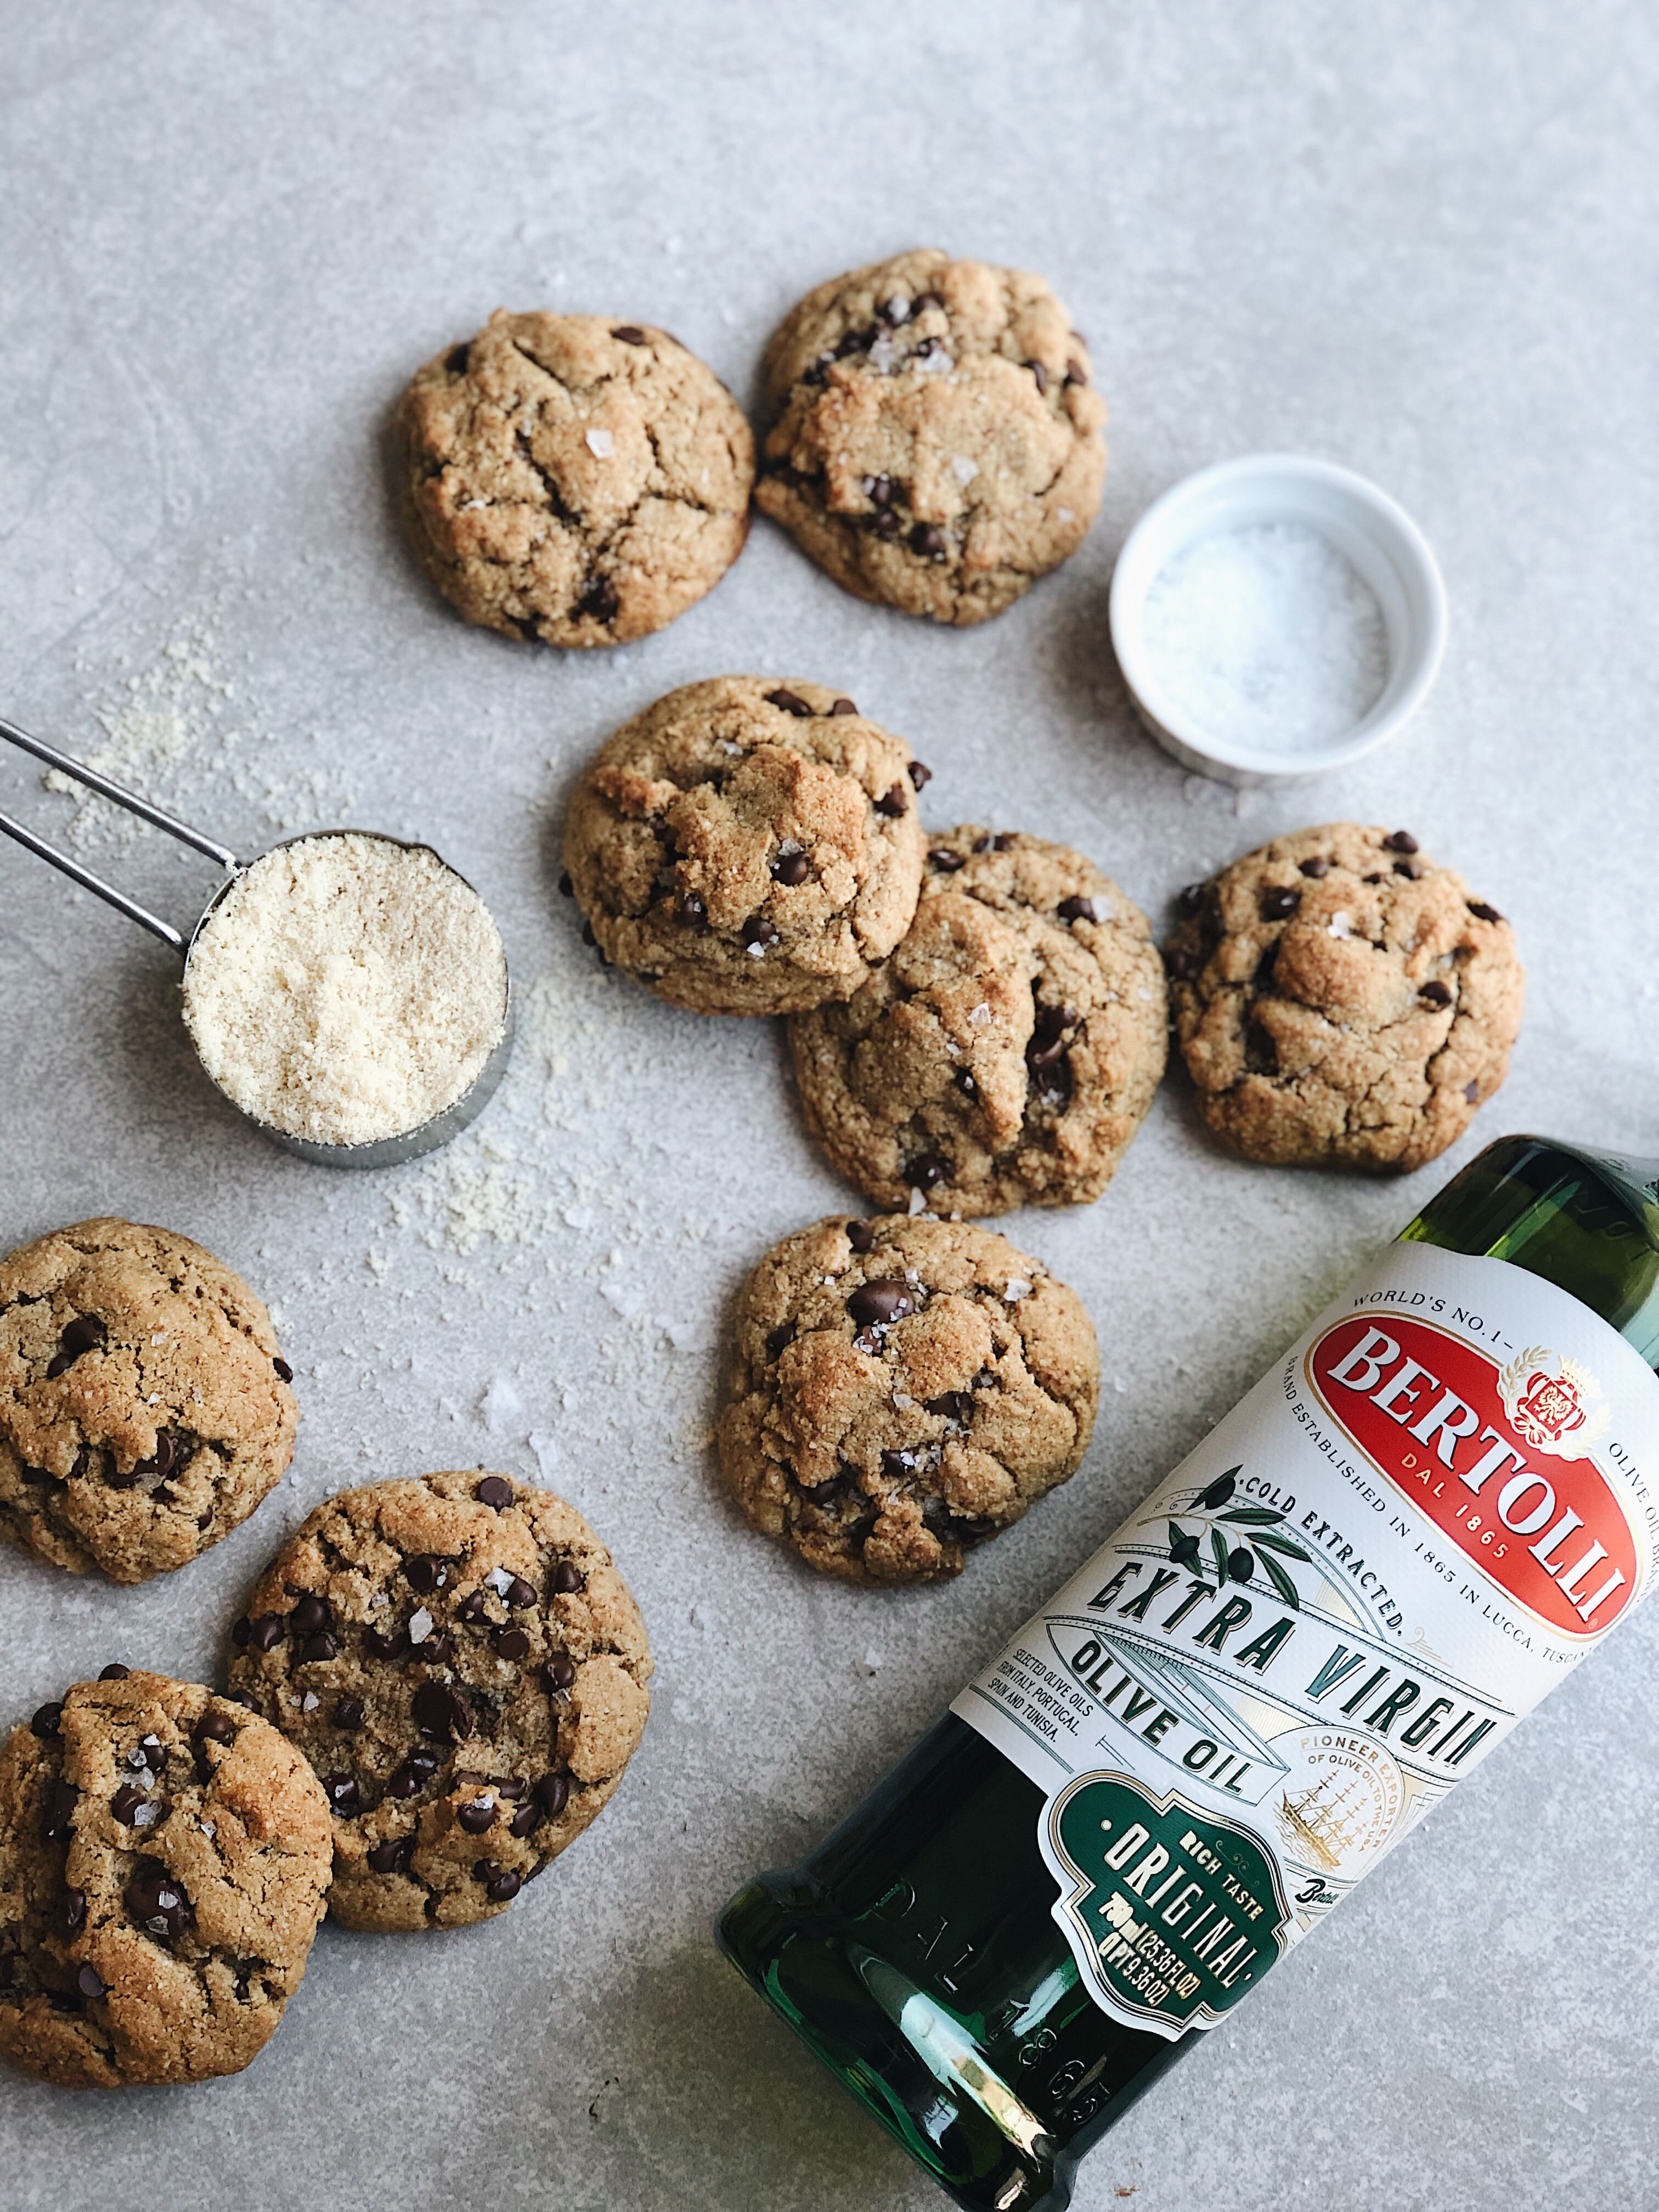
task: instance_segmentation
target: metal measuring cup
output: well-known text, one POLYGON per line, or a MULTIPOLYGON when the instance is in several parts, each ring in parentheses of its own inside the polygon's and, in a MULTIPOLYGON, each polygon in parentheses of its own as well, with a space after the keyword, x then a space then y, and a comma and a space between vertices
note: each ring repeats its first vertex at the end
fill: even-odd
MULTIPOLYGON (((56 848, 8 814, 0 811, 0 831, 173 948, 185 970, 209 918, 254 861, 241 862, 229 848, 0 716, 0 737, 218 864, 224 873, 188 937, 70 856, 56 848)), ((376 1168, 401 1164, 434 1151, 459 1133, 475 1120, 497 1089, 509 1060, 514 1035, 514 1012, 509 975, 505 983, 501 1032, 490 1054, 465 1091, 447 1108, 415 1127, 386 1138, 358 1144, 319 1142, 283 1131, 239 1105, 204 1066, 208 1079, 239 1114, 283 1149, 315 1164, 337 1167, 376 1168)), ((430 847, 379 833, 333 828, 278 841, 253 857, 257 860, 290 844, 360 834, 430 854, 461 883, 467 882, 430 847)))

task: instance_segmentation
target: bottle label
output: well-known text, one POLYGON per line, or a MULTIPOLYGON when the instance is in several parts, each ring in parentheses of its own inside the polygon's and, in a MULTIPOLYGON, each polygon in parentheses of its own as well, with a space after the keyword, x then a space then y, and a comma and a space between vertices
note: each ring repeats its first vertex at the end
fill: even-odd
POLYGON ((1506 1262, 1402 1243, 1334 1305, 954 1703, 952 1709, 1045 1790, 1038 1844, 1060 1891, 1053 1908, 1091 1996, 1115 2020, 1170 2039, 1212 2024, 1505 1735, 1659 1578, 1659 1380, 1615 1330, 1566 1292, 1506 1262))

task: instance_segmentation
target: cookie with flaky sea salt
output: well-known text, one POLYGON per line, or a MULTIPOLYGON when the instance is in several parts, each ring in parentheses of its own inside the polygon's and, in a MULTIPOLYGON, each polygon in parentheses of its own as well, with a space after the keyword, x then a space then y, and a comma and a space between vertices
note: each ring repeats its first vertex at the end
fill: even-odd
POLYGON ((466 619, 507 635, 577 648, 620 644, 659 630, 711 590, 744 547, 754 469, 753 435, 740 408, 711 369, 665 331, 607 317, 497 311, 477 336, 439 355, 416 373, 398 410, 415 547, 432 580, 466 619))
POLYGON ((902 938, 916 908, 926 846, 914 795, 928 774, 902 741, 860 713, 852 700, 823 685, 759 677, 724 677, 687 685, 658 701, 609 738, 578 785, 569 807, 565 841, 566 878, 600 952, 678 1006, 707 1013, 769 1014, 793 1012, 850 995, 902 938))
POLYGON ((652 1660, 639 1611, 603 1543, 579 1513, 548 1491, 477 1470, 385 1482, 338 1494, 311 1514, 261 1577, 233 1632, 232 1690, 302 1750, 319 1777, 334 1814, 335 1871, 330 1911, 350 1929, 405 1929, 463 1925, 495 1916, 593 1820, 616 1790, 646 1725, 652 1660))
POLYGON ((791 311, 769 342, 765 363, 766 431, 756 502, 846 590, 913 614, 963 627, 1000 612, 1078 548, 1098 508, 1105 471, 1104 407, 1091 386, 1089 351, 1043 278, 920 248, 821 283, 791 311))
POLYGON ((77 1574, 98 1567, 117 1582, 131 1584, 185 1565, 244 1522, 278 1480, 291 1458, 298 1411, 266 1307, 242 1279, 198 1245, 168 1230, 101 1218, 52 1232, 0 1259, 0 1536, 77 1574))
POLYGON ((101 2087, 188 2083, 240 2071, 264 2048, 303 1976, 331 1876, 331 1842, 327 1801, 307 1763, 265 1722, 204 1687, 115 1666, 41 1708, 0 1747, 0 2051, 27 2071, 63 2086, 101 2087))
POLYGON ((1336 1164, 1382 1170, 1412 1170, 1450 1146, 1504 1080, 1522 1015, 1525 981, 1510 925, 1455 872, 1427 860, 1409 833, 1340 823, 1280 837, 1181 896, 1184 917, 1166 953, 1176 1034, 1206 1126, 1245 1158, 1273 1164, 1336 1164))
POLYGON ((833 1217, 786 1237, 765 1255, 740 1293, 734 1318, 727 1398, 718 1427, 720 1462, 730 1490, 754 1527, 793 1546, 811 1566, 841 1579, 878 1585, 931 1581, 960 1572, 968 1550, 1014 1523, 1035 1500, 1073 1474, 1090 1440, 1098 1401, 1098 1356, 1092 1323, 1076 1294, 997 1233, 965 1223, 893 1216, 869 1221, 833 1217))
POLYGON ((849 1000, 793 1018, 789 1035, 805 1114, 836 1167, 881 1206, 925 1206, 938 1214, 989 1214, 1022 1205, 1091 1202, 1105 1188, 1146 1113, 1166 1062, 1167 1011, 1163 967, 1146 917, 1112 880, 1073 849, 1031 836, 966 825, 932 839, 923 891, 910 930, 890 958, 849 1000))

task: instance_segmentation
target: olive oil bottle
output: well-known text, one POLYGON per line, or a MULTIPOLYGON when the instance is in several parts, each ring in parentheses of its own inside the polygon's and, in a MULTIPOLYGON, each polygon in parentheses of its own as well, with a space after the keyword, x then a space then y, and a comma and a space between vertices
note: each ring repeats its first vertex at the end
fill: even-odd
POLYGON ((1659 1574, 1659 1168, 1520 1136, 1493 1143, 1462 1172, 963 1694, 946 1715, 802 1866, 753 1880, 719 1915, 716 1940, 744 1975, 911 2154, 970 2212, 1065 2207, 1079 2157, 1634 1605, 1659 1574))

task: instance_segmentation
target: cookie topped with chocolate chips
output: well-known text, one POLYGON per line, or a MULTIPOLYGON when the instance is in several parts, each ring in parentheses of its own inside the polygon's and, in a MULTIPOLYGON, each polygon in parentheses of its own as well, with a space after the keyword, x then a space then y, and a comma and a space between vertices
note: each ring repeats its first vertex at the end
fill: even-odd
POLYGON ((266 1307, 242 1279, 197 1243, 168 1230, 100 1218, 47 1234, 0 1259, 0 1536, 77 1574, 96 1568, 128 1584, 185 1565, 239 1526, 276 1484, 291 1457, 298 1410, 266 1307))
POLYGON ((687 685, 659 700, 610 738, 589 768, 572 798, 564 841, 568 881, 599 951, 675 1004, 704 1013, 767 1014, 793 1012, 850 995, 901 939, 915 913, 926 848, 915 795, 928 775, 904 743, 860 713, 853 699, 820 684, 758 677, 726 677, 687 685))
POLYGON ((331 1847, 327 1802, 308 1764, 264 1720, 197 1686, 115 1665, 42 1707, 0 1747, 0 2051, 25 2070, 65 2087, 191 2083, 241 2070, 268 2041, 303 1975, 331 1876, 331 1847))
POLYGON ((997 1233, 964 1223, 895 1217, 826 1219, 784 1238, 763 1257, 738 1297, 718 1447, 727 1486, 753 1525, 793 1546, 811 1567, 844 1580, 881 1585, 931 1581, 961 1572, 968 1550, 1015 1522, 1037 1498, 1073 1474, 1089 1443, 1098 1401, 1099 1373, 1095 1331, 1078 1296, 997 1233))
POLYGON ((706 365, 665 331, 609 317, 498 311, 472 340, 447 349, 417 372, 398 408, 414 545, 432 580, 466 619, 514 636, 579 648, 620 644, 659 630, 710 590, 744 548, 754 467, 753 434, 735 400, 706 365))
POLYGON ((606 1549, 580 1515, 548 1491, 478 1470, 385 1482, 338 1494, 310 1515, 260 1579, 233 1632, 232 1690, 283 1730, 315 1768, 334 1814, 335 1873, 329 1909, 346 1927, 386 1930, 459 1926, 495 1916, 592 1822, 615 1790, 645 1728, 652 1664, 642 1620, 606 1549))
POLYGON ((858 596, 960 627, 1001 612, 1080 544, 1098 508, 1105 469, 1104 407, 1092 386, 1089 350, 1043 278, 920 248, 828 281, 798 302, 769 341, 765 364, 766 433, 756 499, 840 585, 858 596))
POLYGON ((1105 1188, 1147 1111, 1166 1062, 1167 1012, 1163 967, 1145 915, 1112 880, 1072 848, 970 824, 933 837, 917 915, 898 948, 849 1000, 794 1017, 789 1036, 805 1115, 837 1168, 883 1207, 922 1203, 939 1215, 995 1213, 1019 1205, 1090 1202, 1105 1188))
POLYGON ((1410 833, 1340 823, 1279 838, 1181 895, 1183 919, 1165 954, 1176 1036, 1206 1126, 1245 1158, 1273 1164, 1334 1164, 1407 1171, 1433 1159, 1463 1132, 1478 1107, 1502 1085, 1522 1016, 1525 980, 1510 925, 1455 872, 1428 860, 1410 833))

